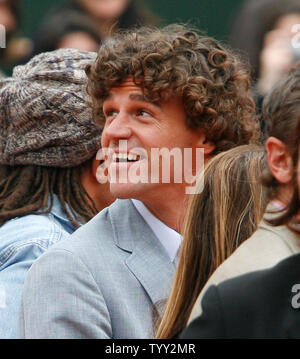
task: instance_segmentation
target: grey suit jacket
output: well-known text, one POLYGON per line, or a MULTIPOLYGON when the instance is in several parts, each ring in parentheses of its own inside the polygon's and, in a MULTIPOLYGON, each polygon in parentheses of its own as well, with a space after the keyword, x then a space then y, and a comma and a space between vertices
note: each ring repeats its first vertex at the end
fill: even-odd
POLYGON ((24 288, 20 314, 20 338, 153 338, 153 306, 161 313, 162 308, 161 304, 168 296, 175 272, 175 268, 164 248, 135 208, 130 200, 118 200, 102 211, 89 222, 74 232, 68 239, 53 246, 35 262, 28 273, 24 288))

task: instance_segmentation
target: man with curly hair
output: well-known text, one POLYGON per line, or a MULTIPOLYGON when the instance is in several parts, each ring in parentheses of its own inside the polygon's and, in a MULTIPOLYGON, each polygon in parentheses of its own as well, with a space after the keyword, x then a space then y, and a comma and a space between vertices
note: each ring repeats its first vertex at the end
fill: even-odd
MULTIPOLYGON (((220 151, 257 140, 259 128, 254 115, 254 103, 249 91, 249 76, 239 59, 229 50, 213 39, 201 36, 194 30, 182 25, 171 25, 161 29, 142 28, 138 30, 123 32, 103 43, 99 51, 97 60, 85 69, 89 78, 88 91, 92 98, 95 121, 104 125, 102 140, 103 155, 108 168, 111 192, 120 199, 72 235, 72 240, 55 247, 42 256, 32 268, 25 285, 21 315, 21 335, 26 338, 148 338, 153 337, 153 312, 160 316, 163 302, 168 296, 175 270, 177 253, 181 243, 180 228, 185 209, 187 187, 190 183, 185 176, 178 181, 178 174, 183 174, 182 156, 188 148, 192 157, 187 170, 194 174, 197 168, 195 157, 198 148, 202 150, 204 162, 220 151), (167 178, 163 178, 165 160, 168 155, 171 164, 167 178), (155 148, 162 158, 153 171, 155 148)), ((103 179, 106 171, 99 170, 99 180, 103 179)))

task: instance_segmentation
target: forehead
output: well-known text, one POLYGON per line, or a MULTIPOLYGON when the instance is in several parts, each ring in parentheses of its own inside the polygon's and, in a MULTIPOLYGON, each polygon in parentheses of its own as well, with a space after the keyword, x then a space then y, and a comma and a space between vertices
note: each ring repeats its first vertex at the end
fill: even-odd
POLYGON ((122 83, 115 87, 113 87, 109 90, 108 95, 104 101, 109 100, 115 99, 116 101, 121 100, 120 96, 125 99, 131 101, 141 101, 146 102, 157 108, 162 109, 173 109, 176 111, 183 111, 183 106, 182 99, 178 96, 175 95, 167 100, 158 102, 153 101, 152 99, 145 95, 141 87, 135 84, 132 78, 128 76, 122 83))
POLYGON ((123 94, 124 95, 128 95, 134 93, 138 94, 142 96, 143 94, 141 87, 137 86, 131 78, 126 78, 122 83, 115 87, 113 87, 109 90, 108 97, 109 98, 111 98, 115 96, 115 95, 119 95, 123 94))

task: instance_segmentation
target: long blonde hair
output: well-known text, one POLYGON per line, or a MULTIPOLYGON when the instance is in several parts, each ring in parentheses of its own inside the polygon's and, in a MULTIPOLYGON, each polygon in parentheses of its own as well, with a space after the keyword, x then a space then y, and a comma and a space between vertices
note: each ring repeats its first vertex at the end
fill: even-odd
MULTIPOLYGON (((255 231, 263 215, 267 202, 260 179, 260 175, 266 165, 265 151, 263 147, 256 145, 243 145, 218 154, 207 164, 203 176, 204 186, 202 192, 193 196, 189 203, 185 219, 183 234, 184 239, 181 250, 179 263, 170 296, 166 304, 165 311, 156 334, 156 338, 172 338, 177 337, 186 325, 193 306, 201 290, 215 269, 244 241, 255 231)), ((201 181, 198 181, 197 187, 201 186, 201 181)))

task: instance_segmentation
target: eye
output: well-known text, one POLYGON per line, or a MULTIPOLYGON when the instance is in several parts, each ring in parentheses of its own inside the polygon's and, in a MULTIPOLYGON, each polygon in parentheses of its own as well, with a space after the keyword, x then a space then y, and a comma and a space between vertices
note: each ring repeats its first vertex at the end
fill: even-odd
POLYGON ((105 109, 104 114, 105 118, 108 119, 115 117, 118 114, 116 110, 110 109, 106 110, 105 109))
POLYGON ((150 117, 148 116, 152 117, 152 114, 147 110, 143 109, 139 109, 137 112, 137 116, 146 117, 150 117))

